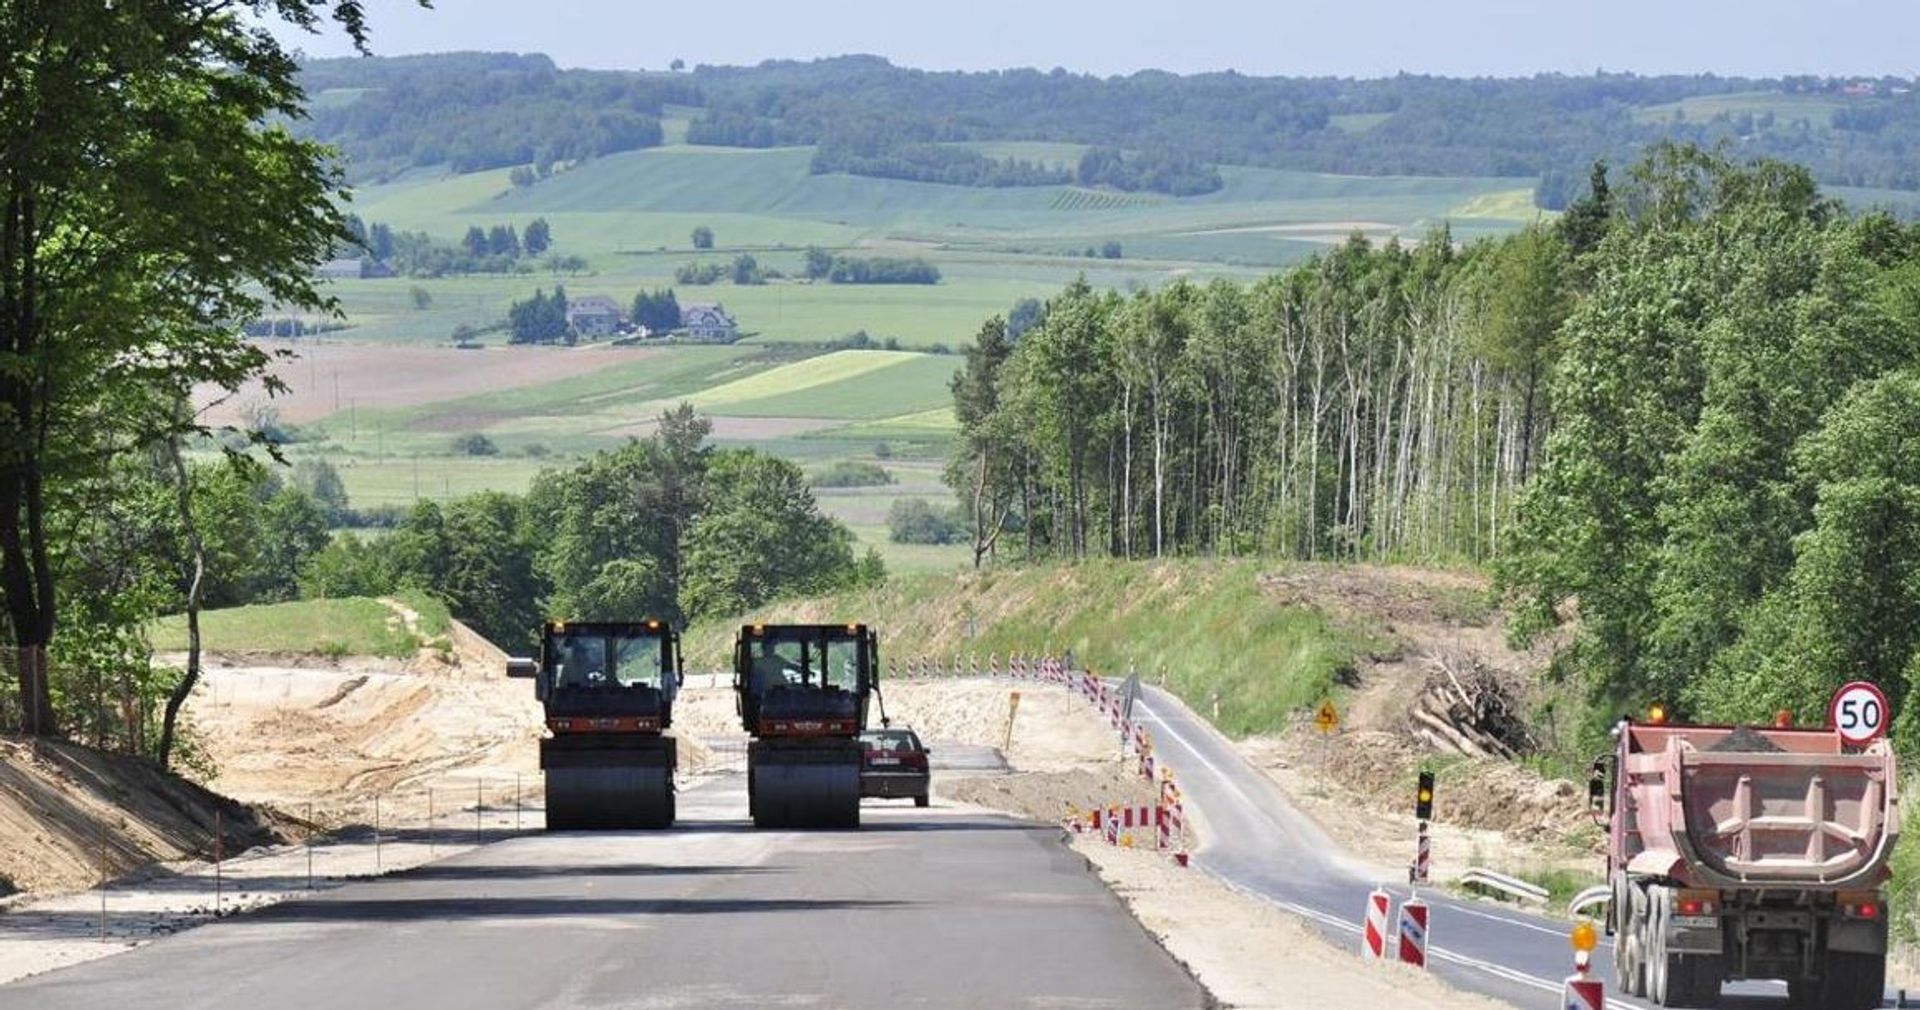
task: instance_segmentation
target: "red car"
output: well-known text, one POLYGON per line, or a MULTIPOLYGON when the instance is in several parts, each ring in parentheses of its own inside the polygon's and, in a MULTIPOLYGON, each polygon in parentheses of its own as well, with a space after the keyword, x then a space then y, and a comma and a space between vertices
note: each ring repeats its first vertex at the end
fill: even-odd
POLYGON ((905 729, 883 729, 863 732, 858 736, 865 749, 861 778, 861 797, 894 798, 913 798, 916 807, 927 807, 929 803, 930 772, 928 758, 930 753, 913 731, 905 729))

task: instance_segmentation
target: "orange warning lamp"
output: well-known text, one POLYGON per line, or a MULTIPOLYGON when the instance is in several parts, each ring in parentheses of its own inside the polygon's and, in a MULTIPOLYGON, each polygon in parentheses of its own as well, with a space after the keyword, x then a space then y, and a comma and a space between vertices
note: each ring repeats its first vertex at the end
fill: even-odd
POLYGON ((1588 921, 1581 921, 1574 926, 1570 933, 1569 940, 1572 947, 1578 954, 1589 954, 1597 945, 1597 932, 1593 924, 1588 921))
POLYGON ((1666 705, 1661 702, 1655 702, 1648 708, 1648 721, 1649 725, 1661 726, 1667 723, 1669 715, 1666 705))
POLYGON ((1575 970, 1578 976, 1584 977, 1591 959, 1591 953, 1597 944, 1597 931, 1590 921, 1582 920, 1573 927, 1568 938, 1574 951, 1575 970))

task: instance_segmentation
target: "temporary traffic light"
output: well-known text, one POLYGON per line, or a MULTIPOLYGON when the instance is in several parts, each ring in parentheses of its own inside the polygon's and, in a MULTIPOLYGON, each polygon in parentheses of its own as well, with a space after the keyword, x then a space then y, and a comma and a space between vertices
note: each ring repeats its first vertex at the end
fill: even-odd
POLYGON ((1424 821, 1431 820, 1434 794, 1434 773, 1430 771, 1421 771, 1418 776, 1416 796, 1416 819, 1424 821))

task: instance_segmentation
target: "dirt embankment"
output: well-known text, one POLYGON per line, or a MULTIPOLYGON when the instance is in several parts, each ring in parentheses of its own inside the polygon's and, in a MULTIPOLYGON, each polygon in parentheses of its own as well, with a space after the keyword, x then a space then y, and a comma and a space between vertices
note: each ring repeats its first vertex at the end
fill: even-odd
POLYGON ((68 743, 0 741, 0 893, 61 891, 83 888, 153 863, 190 858, 212 852, 217 818, 226 851, 234 852, 281 838, 276 819, 178 776, 164 773, 143 759, 105 753, 68 743))
MULTIPOLYGON (((1273 777, 1335 837, 1357 853, 1386 866, 1403 865, 1411 855, 1415 828, 1412 799, 1415 772, 1424 765, 1437 769, 1433 871, 1443 879, 1474 865, 1527 874, 1553 869, 1592 871, 1601 836, 1586 813, 1584 790, 1577 782, 1543 778, 1515 761, 1438 751, 1420 739, 1410 711, 1429 682, 1445 678, 1444 668, 1481 668, 1513 687, 1519 705, 1537 709, 1540 674, 1550 658, 1551 642, 1523 651, 1510 648, 1502 615, 1489 601, 1487 579, 1476 574, 1392 566, 1299 566, 1265 577, 1261 582, 1277 604, 1314 607, 1385 639, 1387 645, 1358 664, 1337 733, 1323 736, 1305 715, 1286 732, 1242 740, 1241 751, 1273 777), (1370 811, 1368 817, 1353 817, 1356 806, 1370 811)), ((1559 727, 1537 720, 1530 728, 1545 744, 1554 743, 1559 727)))
POLYGON ((209 786, 245 801, 313 815, 322 826, 369 822, 376 799, 387 823, 480 797, 493 806, 538 790, 537 741, 542 732, 541 710, 529 682, 506 679, 502 654, 482 639, 456 624, 450 649, 424 648, 410 661, 351 658, 212 656, 185 712, 198 742, 218 770, 209 786))

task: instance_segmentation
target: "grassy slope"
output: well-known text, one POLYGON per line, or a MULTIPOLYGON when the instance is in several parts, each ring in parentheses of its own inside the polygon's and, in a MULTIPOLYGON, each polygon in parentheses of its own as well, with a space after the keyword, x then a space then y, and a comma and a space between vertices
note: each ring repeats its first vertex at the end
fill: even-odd
POLYGON ((1255 578, 1272 565, 1212 561, 1165 563, 1094 562, 1077 566, 1002 570, 959 577, 930 575, 895 579, 878 589, 777 605, 749 616, 698 625, 687 635, 693 666, 725 665, 732 635, 743 620, 867 621, 880 628, 883 654, 899 662, 918 656, 1026 652, 1072 648, 1077 656, 1102 672, 1124 672, 1131 664, 1150 677, 1165 669, 1170 687, 1203 712, 1215 690, 1220 694, 1220 728, 1236 735, 1280 729, 1298 711, 1333 693, 1338 675, 1372 644, 1365 633, 1342 627, 1315 609, 1276 605, 1255 578), (977 635, 966 637, 969 614, 977 621, 977 635))
MULTIPOLYGON (((203 647, 209 652, 267 652, 334 656, 363 655, 408 658, 424 643, 406 630, 392 610, 380 601, 367 598, 345 598, 250 606, 204 612, 201 616, 203 647)), ((421 593, 402 593, 399 598, 420 614, 420 635, 430 638, 445 634, 450 619, 444 604, 421 593)), ((188 647, 184 615, 159 620, 151 631, 154 648, 163 651, 180 651, 188 647)))

